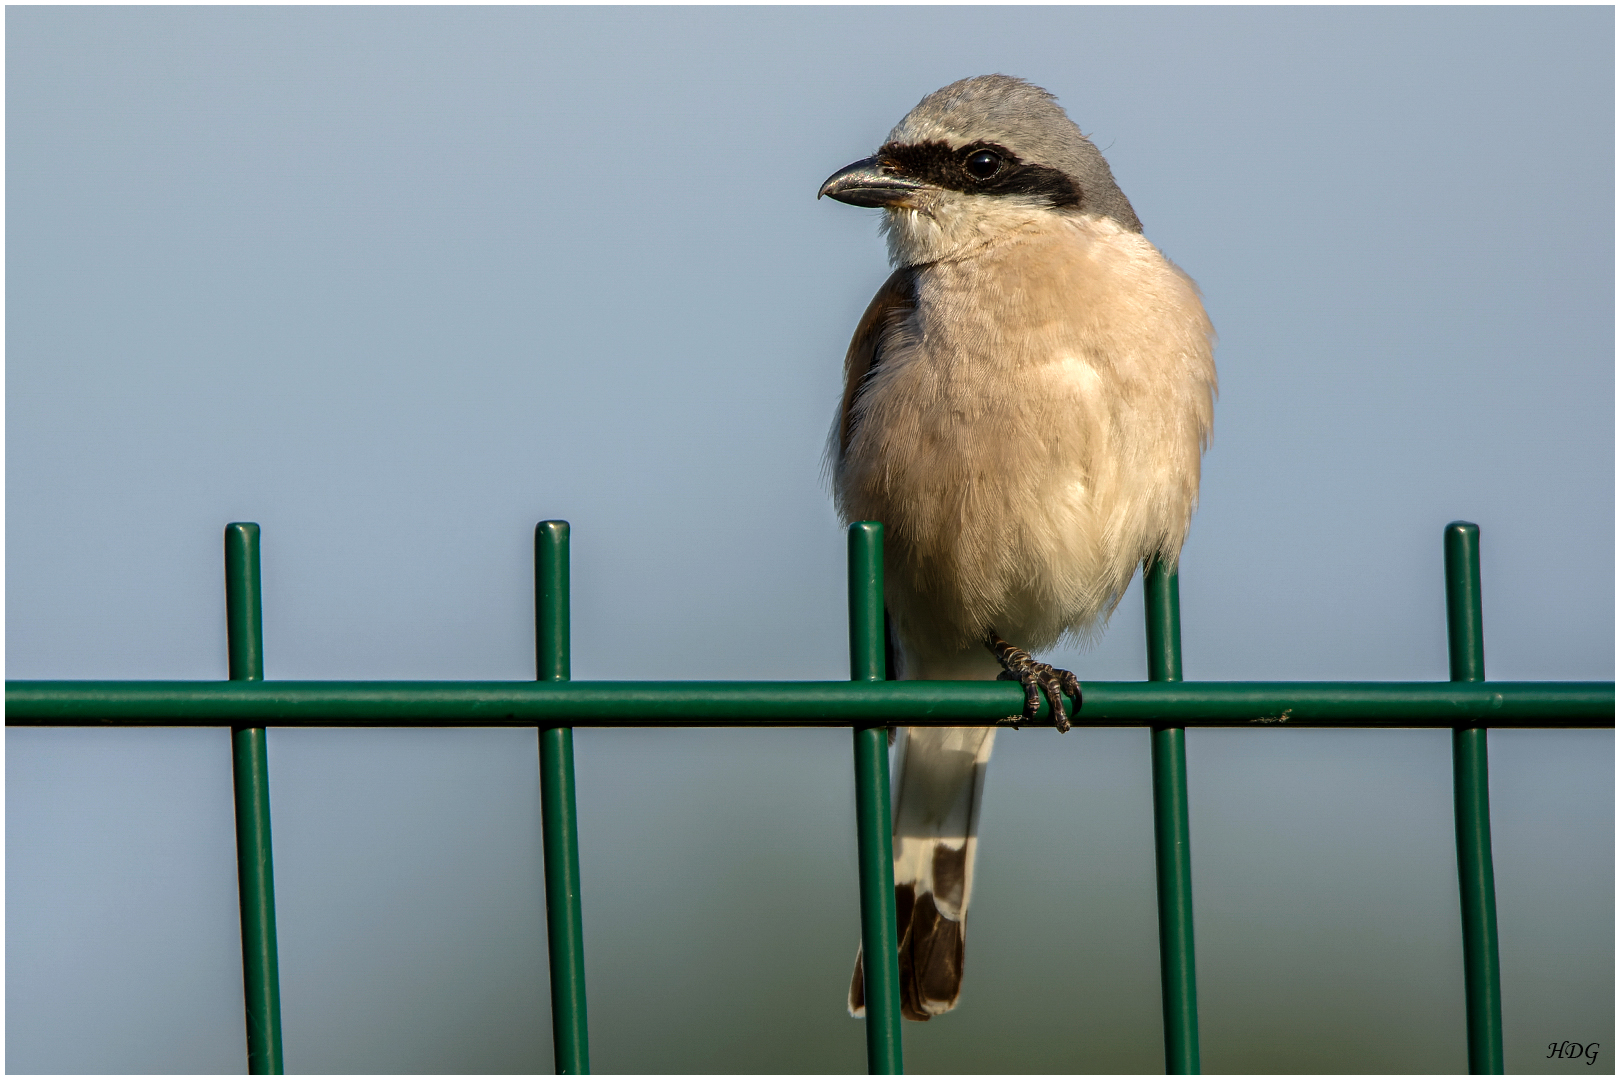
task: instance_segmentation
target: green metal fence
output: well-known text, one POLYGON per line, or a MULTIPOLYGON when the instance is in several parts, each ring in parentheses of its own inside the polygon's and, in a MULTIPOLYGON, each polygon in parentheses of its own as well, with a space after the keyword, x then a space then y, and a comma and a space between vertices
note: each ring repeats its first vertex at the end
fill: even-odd
MULTIPOLYGON (((282 1073, 272 850, 265 734, 266 726, 525 726, 538 728, 552 1017, 557 1072, 590 1072, 571 729, 583 726, 833 726, 853 729, 869 1073, 902 1073, 886 725, 1003 724, 1023 710, 1023 689, 1009 682, 893 682, 887 678, 884 644, 881 524, 865 521, 849 527, 850 682, 570 682, 569 525, 547 520, 536 529, 537 682, 264 682, 258 525, 234 522, 225 531, 229 682, 7 681, 7 725, 228 726, 232 728, 248 1065, 254 1074, 282 1073)), ((1486 727, 1614 727, 1614 683, 1485 682, 1477 526, 1453 521, 1444 533, 1450 683, 1182 682, 1177 574, 1159 563, 1145 569, 1149 682, 1088 682, 1077 725, 1150 727, 1166 1073, 1200 1072, 1184 728, 1191 726, 1441 727, 1453 729, 1455 809, 1470 1073, 1502 1073, 1503 1056, 1486 746, 1486 727)))

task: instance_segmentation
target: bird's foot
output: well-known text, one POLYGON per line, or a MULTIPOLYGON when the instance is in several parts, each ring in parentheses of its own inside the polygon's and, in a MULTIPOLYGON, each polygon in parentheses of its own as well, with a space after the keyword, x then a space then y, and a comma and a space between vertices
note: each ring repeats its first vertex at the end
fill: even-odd
POLYGON ((1021 719, 1026 722, 1034 719, 1039 710, 1043 691, 1050 706, 1055 726, 1060 733, 1070 729, 1069 711, 1064 702, 1064 693, 1072 697, 1074 712, 1078 713, 1083 700, 1078 679, 1072 672, 1033 660, 1029 653, 1012 645, 1003 639, 992 629, 986 635, 984 643, 1004 668, 997 679, 1020 682, 1025 692, 1025 707, 1021 719))

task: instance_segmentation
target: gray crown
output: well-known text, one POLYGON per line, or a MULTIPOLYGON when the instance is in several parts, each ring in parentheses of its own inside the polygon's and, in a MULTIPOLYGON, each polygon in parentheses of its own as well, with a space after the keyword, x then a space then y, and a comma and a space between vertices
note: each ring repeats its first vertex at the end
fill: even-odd
POLYGON ((1117 184, 1103 155, 1057 104, 1053 94, 1025 80, 997 73, 959 80, 928 95, 889 133, 888 142, 910 144, 941 140, 955 147, 978 141, 996 142, 1017 154, 1022 160, 1059 169, 1079 185, 1082 195, 1081 211, 1113 219, 1131 231, 1142 232, 1141 222, 1117 184))

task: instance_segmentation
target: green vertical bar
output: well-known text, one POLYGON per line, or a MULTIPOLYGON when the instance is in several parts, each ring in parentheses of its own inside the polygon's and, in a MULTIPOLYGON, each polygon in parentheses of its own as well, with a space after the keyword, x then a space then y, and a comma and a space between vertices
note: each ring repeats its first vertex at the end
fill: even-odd
POLYGON ((858 522, 850 525, 848 531, 848 580, 850 664, 852 681, 884 681, 887 675, 885 649, 885 613, 883 603, 883 526, 877 522, 858 522))
MULTIPOLYGON (((1183 728, 1157 727, 1152 732, 1152 753, 1162 1002, 1166 1074, 1196 1074, 1201 1071, 1198 1027, 1196 975, 1190 861, 1190 838, 1184 734, 1183 728)), ((1149 680, 1175 682, 1182 680, 1179 616, 1179 589, 1177 572, 1157 559, 1143 569, 1149 680)))
MULTIPOLYGON (((888 739, 884 726, 854 728, 854 753, 868 1070, 872 1074, 902 1074, 903 1067, 890 802, 888 739)), ((851 681, 884 681, 886 672, 883 590, 883 526, 876 522, 851 523, 848 533, 848 573, 851 681)))
MULTIPOLYGON (((590 1073, 572 730, 565 726, 539 730, 541 799, 554 1052, 556 1073, 581 1075, 590 1073)), ((555 682, 570 680, 570 599, 569 524, 563 520, 538 523, 535 536, 535 589, 537 632, 537 680, 555 682)))
MULTIPOLYGON (((281 1074, 283 1069, 279 1003, 279 984, 266 737, 264 728, 232 728, 232 746, 248 1064, 250 1074, 281 1074)), ((241 681, 263 681, 262 615, 258 524, 234 522, 225 528, 224 539, 229 679, 241 681)))
MULTIPOLYGON (((1469 1072, 1477 1074, 1504 1073, 1499 964, 1489 806, 1489 778, 1486 728, 1474 727, 1453 730, 1454 800, 1461 915, 1463 934, 1469 1072)), ((1457 520, 1446 527, 1444 535, 1450 680, 1473 683, 1485 679, 1478 526, 1457 520)))
POLYGON ((1479 530, 1477 525, 1456 520, 1446 527, 1444 537, 1449 665, 1451 682, 1476 682, 1485 680, 1481 584, 1479 557, 1479 530))

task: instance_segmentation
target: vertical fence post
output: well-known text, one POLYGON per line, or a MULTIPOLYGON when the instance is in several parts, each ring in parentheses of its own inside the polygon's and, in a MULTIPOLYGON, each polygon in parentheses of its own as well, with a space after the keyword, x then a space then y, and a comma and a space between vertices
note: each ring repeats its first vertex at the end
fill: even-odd
MULTIPOLYGON (((1487 730, 1483 727, 1462 727, 1453 729, 1454 803, 1464 957, 1469 1073, 1498 1074, 1504 1073, 1498 945, 1490 826, 1487 730)), ((1478 526, 1457 520, 1447 525, 1444 536, 1450 681, 1475 682, 1485 679, 1478 526)))
MULTIPOLYGON (((887 728, 882 726, 855 726, 853 732, 862 928, 862 944, 868 1072, 872 1074, 901 1074, 903 1065, 893 865, 887 728)), ((883 526, 876 522, 856 522, 848 529, 848 577, 851 681, 882 681, 886 678, 885 623, 883 596, 883 526)))
MULTIPOLYGON (((565 726, 539 729, 540 775, 551 1001, 556 1073, 582 1075, 590 1072, 572 730, 565 726)), ((535 536, 535 591, 537 634, 537 676, 539 681, 568 681, 571 676, 569 523, 555 520, 538 523, 535 536)))
MULTIPOLYGON (((281 1074, 283 1070, 279 999, 279 981, 266 737, 264 728, 232 728, 233 772, 248 1063, 249 1074, 281 1074)), ((258 524, 230 523, 224 533, 228 666, 229 678, 234 681, 263 681, 262 607, 258 524)))
MULTIPOLYGON (((1198 1026, 1196 974, 1190 864, 1190 837, 1184 733, 1182 728, 1155 726, 1152 732, 1152 762, 1162 1002, 1166 1074, 1197 1074, 1201 1071, 1198 1026)), ((1182 680, 1178 572, 1157 558, 1143 570, 1149 681, 1178 682, 1182 680)))

